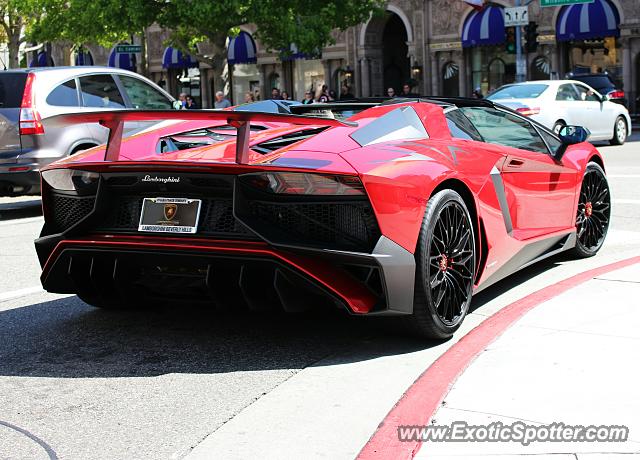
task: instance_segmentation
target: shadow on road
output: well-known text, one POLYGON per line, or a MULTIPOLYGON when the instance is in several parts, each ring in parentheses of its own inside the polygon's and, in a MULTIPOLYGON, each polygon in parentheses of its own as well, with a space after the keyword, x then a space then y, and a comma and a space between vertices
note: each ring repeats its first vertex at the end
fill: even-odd
POLYGON ((40 216, 42 215, 41 200, 35 197, 32 200, 18 201, 0 202, 0 221, 3 221, 17 219, 40 216))
MULTIPOLYGON (((108 311, 91 308, 75 296, 0 312, 0 335, 3 339, 0 349, 0 376, 37 376, 70 378, 93 377, 155 376, 171 373, 224 373, 238 371, 281 369, 299 369, 312 365, 333 364, 362 361, 388 355, 408 353, 432 347, 438 343, 409 338, 392 329, 380 318, 359 318, 332 312, 311 315, 269 314, 222 315, 204 309, 141 311, 108 311)), ((471 305, 474 310, 519 284, 554 267, 560 259, 554 259, 533 266, 479 293, 471 305)))

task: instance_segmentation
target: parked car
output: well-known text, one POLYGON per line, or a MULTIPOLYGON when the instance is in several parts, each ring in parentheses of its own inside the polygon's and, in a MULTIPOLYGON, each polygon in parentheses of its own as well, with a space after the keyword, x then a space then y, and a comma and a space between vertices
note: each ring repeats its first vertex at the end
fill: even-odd
POLYGON ((558 136, 536 122, 487 100, 442 99, 394 99, 384 102, 312 104, 288 107, 292 113, 255 111, 115 111, 108 114, 66 114, 55 118, 60 125, 101 120, 114 128, 126 121, 181 119, 181 123, 123 139, 115 128, 110 143, 58 161, 42 170, 44 226, 35 246, 43 269, 41 280, 46 291, 77 294, 86 303, 106 309, 200 305, 219 310, 290 311, 339 308, 354 315, 396 316, 410 331, 424 337, 447 339, 458 329, 468 311, 472 295, 524 267, 565 250, 577 257, 595 256, 605 240, 610 220, 610 195, 602 157, 586 140, 589 133, 580 126, 566 126, 558 136), (360 111, 344 120, 329 114, 360 111))
MULTIPOLYGON (((49 125, 48 120, 52 116, 74 112, 122 109, 173 109, 174 98, 151 81, 133 72, 107 67, 80 66, 76 67, 58 67, 11 70, 0 72, 0 195, 19 195, 39 192, 40 186, 39 170, 55 160, 104 143, 107 139, 108 130, 96 123, 83 123, 61 129, 49 125)), ((126 133, 144 126, 139 122, 126 125, 126 133)))
POLYGON ((584 83, 593 88, 602 95, 608 97, 609 101, 627 106, 627 100, 624 92, 620 85, 614 80, 610 74, 604 73, 598 73, 596 74, 570 74, 568 78, 584 83))
POLYGON ((575 125, 586 127, 590 132, 589 141, 599 141, 608 140, 611 144, 620 145, 625 142, 631 130, 631 120, 627 108, 622 105, 611 102, 608 97, 602 95, 591 87, 581 82, 573 80, 551 80, 549 81, 535 81, 505 85, 494 92, 487 99, 513 109, 519 113, 530 117, 558 134, 564 126, 575 125))

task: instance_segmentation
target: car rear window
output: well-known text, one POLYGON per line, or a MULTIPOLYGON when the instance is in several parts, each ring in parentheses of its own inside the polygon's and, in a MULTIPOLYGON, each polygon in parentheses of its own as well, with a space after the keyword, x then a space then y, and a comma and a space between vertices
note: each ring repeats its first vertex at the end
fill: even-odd
POLYGON ((27 72, 23 73, 8 73, 4 74, 0 73, 0 108, 19 108, 21 104, 25 84, 27 77, 27 72))
POLYGON ((615 86, 614 82, 607 76, 586 75, 584 76, 573 76, 574 79, 585 83, 593 88, 597 89, 602 88, 611 87, 615 86))
POLYGON ((500 88, 486 98, 490 100, 505 99, 513 99, 538 98, 549 86, 545 84, 526 84, 524 85, 511 85, 500 88))

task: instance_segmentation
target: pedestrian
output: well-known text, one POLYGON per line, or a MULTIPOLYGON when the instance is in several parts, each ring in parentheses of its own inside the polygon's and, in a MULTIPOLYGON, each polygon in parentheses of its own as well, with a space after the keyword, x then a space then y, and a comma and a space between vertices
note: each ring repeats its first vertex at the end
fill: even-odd
POLYGON ((414 98, 419 96, 417 94, 412 92, 412 88, 410 84, 406 82, 403 86, 401 96, 407 98, 414 98))
POLYGON ((191 110, 199 109, 196 102, 195 101, 190 95, 187 95, 186 98, 186 103, 185 108, 191 110))
POLYGON ((328 95, 329 102, 334 101, 337 99, 337 95, 335 91, 333 90, 329 90, 328 95))
POLYGON ((288 93, 287 91, 283 90, 281 93, 282 100, 291 100, 291 98, 288 93))
POLYGON ((395 89, 393 87, 389 87, 387 90, 387 94, 389 98, 395 98, 396 96, 395 89))
POLYGON ((250 92, 246 92, 245 95, 244 102, 246 103, 250 103, 255 102, 255 98, 253 94, 250 92))
POLYGON ((480 87, 478 87, 473 90, 471 97, 477 99, 483 99, 483 95, 480 87))
POLYGON ((230 107, 231 105, 230 101, 227 99, 222 91, 218 91, 215 95, 215 100, 214 107, 217 109, 224 109, 230 107))
POLYGON ((280 91, 277 87, 273 87, 271 93, 271 99, 276 100, 282 100, 281 92, 280 91))
POLYGON ((350 88, 347 84, 343 84, 341 87, 341 91, 340 98, 341 100, 345 100, 354 99, 354 95, 352 93, 350 88))
POLYGON ((314 102, 313 95, 311 91, 307 91, 306 93, 305 91, 305 98, 301 101, 303 105, 304 104, 313 104, 314 102))
POLYGON ((323 103, 329 102, 329 98, 327 85, 322 85, 322 86, 317 97, 317 101, 323 103))
POLYGON ((186 100, 187 94, 183 92, 182 91, 179 95, 178 100, 179 100, 181 104, 181 108, 184 109, 186 108, 186 100))

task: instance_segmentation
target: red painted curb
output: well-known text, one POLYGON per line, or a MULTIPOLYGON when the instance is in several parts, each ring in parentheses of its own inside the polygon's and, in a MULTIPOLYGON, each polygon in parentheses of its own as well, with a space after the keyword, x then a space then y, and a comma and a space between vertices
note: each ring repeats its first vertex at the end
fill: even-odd
POLYGON ((563 293, 576 286, 603 274, 632 265, 640 263, 640 255, 583 272, 535 292, 510 304, 485 320, 444 353, 415 381, 381 423, 377 430, 360 452, 357 458, 361 460, 379 459, 392 460, 413 458, 420 448, 422 443, 417 441, 407 442, 399 441, 397 431, 399 425, 427 425, 458 378, 480 353, 526 313, 537 306, 563 293))

